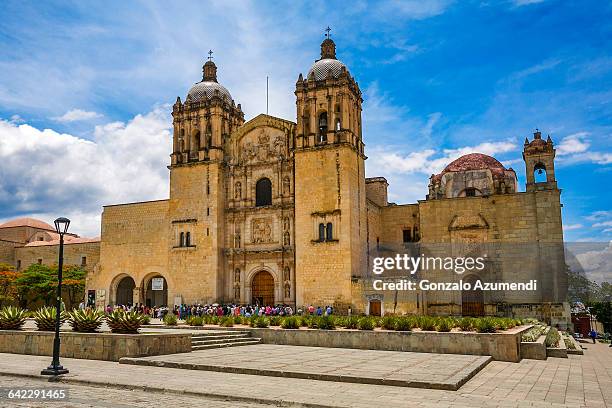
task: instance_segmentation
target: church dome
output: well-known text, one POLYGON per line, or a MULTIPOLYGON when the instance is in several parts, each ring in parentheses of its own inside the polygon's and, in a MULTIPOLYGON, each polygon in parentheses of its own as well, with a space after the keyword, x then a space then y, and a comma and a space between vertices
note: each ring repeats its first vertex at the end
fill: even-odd
POLYGON ((227 102, 231 104, 232 99, 231 95, 225 87, 218 83, 214 81, 202 81, 193 85, 189 91, 187 97, 187 101, 192 102, 200 102, 205 100, 209 100, 213 97, 218 93, 218 96, 227 102))
POLYGON ((227 89, 217 81, 217 67, 211 59, 203 65, 203 77, 202 81, 197 83, 192 86, 187 95, 186 102, 200 102, 212 99, 213 97, 217 96, 227 103, 231 103, 232 99, 231 95, 227 89))
POLYGON ((326 38, 321 45, 321 59, 318 60, 313 64, 308 72, 307 78, 311 78, 313 74, 316 81, 324 80, 331 76, 335 78, 339 77, 343 69, 348 70, 345 64, 338 60, 336 57, 335 43, 330 38, 326 38))
POLYGON ((43 221, 32 218, 27 217, 23 218, 19 218, 8 221, 2 224, 0 224, 0 228, 23 227, 28 227, 41 229, 55 231, 55 228, 49 224, 43 221))
POLYGON ((470 171, 473 170, 490 170, 494 177, 500 177, 504 176, 506 170, 510 170, 512 169, 507 169, 496 159, 488 155, 480 153, 471 153, 460 157, 446 166, 442 172, 435 176, 436 179, 440 179, 446 173, 470 171))
POLYGON ((314 77, 316 81, 327 79, 330 75, 335 78, 339 77, 343 67, 346 68, 345 64, 338 60, 329 58, 325 58, 316 61, 309 70, 308 75, 309 79, 314 72, 314 77))

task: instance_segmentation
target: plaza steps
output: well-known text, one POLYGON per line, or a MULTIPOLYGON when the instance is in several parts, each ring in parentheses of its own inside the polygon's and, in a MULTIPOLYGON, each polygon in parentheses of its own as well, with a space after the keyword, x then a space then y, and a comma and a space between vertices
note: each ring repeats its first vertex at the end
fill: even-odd
POLYGON ((227 331, 225 332, 217 332, 193 334, 191 338, 192 351, 228 347, 234 347, 239 346, 259 344, 262 339, 251 337, 251 333, 248 331, 227 331))

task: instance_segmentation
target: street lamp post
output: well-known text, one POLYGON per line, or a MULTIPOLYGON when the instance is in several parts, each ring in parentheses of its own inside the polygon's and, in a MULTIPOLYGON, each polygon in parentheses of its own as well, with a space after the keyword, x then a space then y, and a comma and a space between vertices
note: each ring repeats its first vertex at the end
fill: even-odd
POLYGON ((70 220, 61 216, 54 222, 57 233, 60 235, 59 256, 58 265, 58 281, 56 305, 56 313, 55 332, 53 348, 53 359, 51 365, 45 369, 41 371, 41 375, 51 375, 55 376, 68 373, 69 371, 60 365, 59 357, 60 351, 60 332, 61 298, 62 280, 63 256, 64 236, 67 232, 70 220))

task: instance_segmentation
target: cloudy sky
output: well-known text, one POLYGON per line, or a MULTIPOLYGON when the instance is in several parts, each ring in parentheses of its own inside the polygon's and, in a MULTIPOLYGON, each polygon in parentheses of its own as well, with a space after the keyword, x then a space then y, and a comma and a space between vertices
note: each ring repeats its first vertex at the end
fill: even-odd
POLYGON ((168 159, 171 147, 169 106, 201 78, 201 68, 209 48, 213 50, 221 81, 250 118, 265 111, 265 77, 270 76, 270 114, 295 120, 294 86, 299 73, 305 73, 318 55, 324 27, 331 26, 339 58, 344 61, 364 92, 364 121, 368 176, 385 176, 390 181, 390 201, 405 203, 425 198, 429 176, 460 155, 474 151, 491 154, 516 170, 524 191, 524 165, 521 158, 522 141, 537 128, 552 136, 557 146, 556 174, 562 195, 566 241, 610 241, 612 237, 611 179, 612 175, 612 8, 607 2, 523 1, 365 1, 341 2, 312 0, 305 2, 155 2, 151 1, 57 2, 4 1, 0 16, 0 220, 29 214, 49 221, 62 214, 73 219, 73 231, 89 236, 98 235, 102 205, 168 197, 168 159))

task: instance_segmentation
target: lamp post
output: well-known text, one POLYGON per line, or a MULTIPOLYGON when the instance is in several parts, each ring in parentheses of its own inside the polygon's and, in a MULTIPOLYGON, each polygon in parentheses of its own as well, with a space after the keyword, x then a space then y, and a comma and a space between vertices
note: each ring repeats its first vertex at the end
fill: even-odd
POLYGON ((61 299, 63 256, 64 236, 68 229, 70 222, 68 218, 60 217, 54 222, 57 233, 60 235, 59 258, 58 263, 58 281, 56 305, 56 313, 55 332, 53 348, 53 357, 51 365, 45 369, 41 371, 41 375, 51 375, 55 376, 69 373, 68 369, 63 368, 60 364, 59 358, 60 350, 60 331, 61 299))

